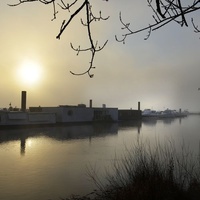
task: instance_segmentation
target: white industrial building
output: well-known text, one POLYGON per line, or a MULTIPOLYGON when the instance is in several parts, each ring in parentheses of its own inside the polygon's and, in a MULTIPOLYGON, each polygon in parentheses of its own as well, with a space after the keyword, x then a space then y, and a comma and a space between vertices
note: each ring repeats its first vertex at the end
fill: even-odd
POLYGON ((56 115, 56 122, 60 123, 73 122, 84 122, 103 121, 118 121, 118 109, 116 108, 107 108, 105 107, 99 108, 85 107, 87 106, 80 104, 82 105, 75 106, 71 106, 65 105, 67 106, 49 107, 41 107, 42 112, 46 112, 55 113, 56 115))
POLYGON ((55 124, 56 122, 56 117, 55 113, 36 112, 30 112, 12 111, 0 111, 0 125, 4 126, 17 125, 34 125, 51 124, 55 124))
POLYGON ((0 125, 24 125, 39 124, 37 125, 44 124, 69 123, 76 122, 95 122, 99 121, 114 122, 124 120, 140 119, 141 113, 139 107, 137 111, 133 110, 118 110, 118 108, 107 108, 105 104, 102 105, 102 107, 93 107, 91 99, 88 107, 84 104, 80 104, 76 106, 66 105, 62 105, 55 107, 29 107, 29 109, 26 109, 26 91, 22 91, 21 100, 21 109, 15 110, 11 108, 4 110, 0 110, 0 125))

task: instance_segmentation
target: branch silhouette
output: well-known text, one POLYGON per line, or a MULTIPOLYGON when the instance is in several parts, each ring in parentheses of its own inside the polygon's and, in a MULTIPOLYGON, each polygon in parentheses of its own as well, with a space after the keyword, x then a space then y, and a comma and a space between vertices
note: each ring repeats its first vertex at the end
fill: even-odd
MULTIPOLYGON (((104 18, 100 10, 99 15, 98 17, 94 16, 93 12, 92 11, 92 6, 89 0, 81 0, 82 3, 79 7, 80 1, 76 0, 75 0, 71 3, 66 3, 66 1, 64 0, 19 0, 19 2, 15 4, 7 4, 10 6, 14 7, 24 3, 39 2, 43 4, 52 4, 53 8, 53 16, 52 20, 55 20, 57 16, 58 12, 58 7, 69 12, 70 12, 72 8, 75 10, 70 16, 68 20, 63 20, 62 24, 61 24, 59 32, 57 36, 56 35, 56 39, 60 39, 66 29, 73 20, 73 19, 77 17, 80 12, 81 11, 85 9, 85 14, 86 20, 85 24, 81 18, 81 24, 87 28, 87 30, 88 40, 90 45, 88 48, 84 48, 82 49, 79 44, 79 47, 75 49, 71 42, 71 45, 70 43, 72 49, 77 52, 77 56, 80 52, 90 52, 90 60, 87 68, 88 69, 81 73, 75 73, 71 71, 70 72, 71 74, 76 75, 81 75, 88 74, 91 79, 94 75, 91 71, 91 70, 96 68, 93 66, 95 57, 97 52, 101 51, 106 45, 108 42, 108 40, 105 41, 102 46, 98 46, 98 40, 94 43, 92 34, 91 30, 91 26, 93 22, 98 22, 96 21, 104 20, 104 21, 109 19, 109 16, 104 18)), ((109 1, 107 0, 101 0, 104 1, 109 1)))
MULTIPOLYGON (((126 33, 121 35, 121 39, 119 36, 115 35, 116 40, 125 44, 125 41, 128 36, 141 32, 145 31, 149 31, 146 37, 144 38, 145 40, 149 38, 152 32, 163 27, 164 26, 172 22, 173 21, 177 23, 182 26, 188 26, 187 20, 186 19, 186 15, 193 12, 198 11, 200 8, 200 1, 198 0, 194 0, 191 4, 191 1, 189 5, 185 6, 184 7, 180 0, 155 0, 155 2, 151 0, 147 0, 148 6, 152 9, 153 13, 152 18, 153 16, 154 22, 154 23, 148 25, 140 29, 138 29, 133 31, 130 27, 130 23, 125 23, 120 12, 119 17, 119 18, 122 25, 121 29, 126 31, 126 33)), ((196 28, 195 24, 194 23, 193 26, 195 30, 196 28)))
MULTIPOLYGON (((92 8, 92 4, 96 4, 91 0, 71 0, 71 2, 68 0, 16 0, 19 2, 8 6, 18 6, 24 3, 39 2, 43 4, 51 4, 53 8, 53 16, 52 20, 55 20, 58 14, 59 9, 65 11, 69 11, 70 15, 68 19, 64 19, 60 27, 59 33, 55 38, 60 39, 64 32, 75 18, 83 11, 85 20, 85 23, 82 17, 81 19, 81 23, 87 30, 87 39, 89 43, 88 47, 82 48, 80 44, 77 48, 71 42, 70 44, 71 48, 75 51, 78 56, 81 53, 88 53, 89 51, 90 56, 89 63, 85 71, 80 73, 76 73, 72 71, 69 72, 74 75, 83 75, 88 74, 91 78, 95 75, 91 72, 94 68, 95 70, 94 61, 97 52, 101 51, 105 47, 109 40, 106 40, 100 47, 98 44, 98 40, 94 42, 94 38, 91 29, 92 23, 97 22, 102 20, 104 21, 109 19, 109 17, 102 17, 102 13, 100 10, 98 17, 93 14, 92 8)), ((190 13, 198 11, 200 8, 200 0, 180 1, 182 0, 147 0, 147 3, 153 13, 154 22, 140 29, 133 30, 130 26, 130 22, 125 22, 122 17, 122 12, 119 13, 119 19, 122 25, 122 30, 126 32, 120 36, 115 35, 116 41, 121 42, 125 44, 126 39, 130 36, 147 30, 147 34, 144 39, 147 40, 151 36, 152 32, 163 27, 172 22, 175 22, 182 27, 184 26, 188 27, 188 23, 186 17, 190 13)), ((191 19, 192 25, 196 33, 200 33, 200 30, 197 25, 196 26, 192 17, 191 19)), ((104 1, 108 2, 108 0, 100 0, 104 1)))

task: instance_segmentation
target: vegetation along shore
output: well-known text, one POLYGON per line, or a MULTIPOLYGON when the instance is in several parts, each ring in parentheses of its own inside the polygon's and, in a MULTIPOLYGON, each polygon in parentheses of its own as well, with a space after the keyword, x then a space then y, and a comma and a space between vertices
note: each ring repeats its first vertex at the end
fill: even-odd
POLYGON ((157 143, 155 147, 145 142, 137 142, 132 148, 131 150, 127 150, 127 154, 123 156, 123 158, 114 162, 112 168, 115 172, 111 174, 107 173, 106 184, 102 183, 98 177, 99 176, 90 169, 88 175, 96 185, 97 189, 87 195, 83 196, 73 195, 68 198, 62 200, 125 200, 129 199, 138 200, 175 200, 179 199, 184 200, 195 200, 200 199, 200 154, 197 155, 190 152, 186 145, 181 145, 181 150, 177 150, 172 142, 170 142, 166 145, 161 145, 157 143))

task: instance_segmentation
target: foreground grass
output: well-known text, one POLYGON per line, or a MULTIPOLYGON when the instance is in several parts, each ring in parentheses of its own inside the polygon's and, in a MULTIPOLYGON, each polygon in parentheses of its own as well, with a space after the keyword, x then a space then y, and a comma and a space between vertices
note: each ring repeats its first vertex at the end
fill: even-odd
POLYGON ((200 155, 194 155, 183 145, 179 152, 175 149, 175 145, 169 143, 168 145, 162 146, 158 144, 152 148, 149 144, 138 142, 123 158, 121 161, 114 162, 112 170, 115 172, 111 174, 107 173, 106 177, 107 183, 103 185, 95 172, 94 174, 92 170, 89 171, 89 177, 93 180, 97 187, 97 190, 93 191, 92 193, 85 196, 72 196, 65 200, 126 200, 130 199, 135 200, 179 200, 177 199, 186 200, 196 200, 200 199, 200 155))

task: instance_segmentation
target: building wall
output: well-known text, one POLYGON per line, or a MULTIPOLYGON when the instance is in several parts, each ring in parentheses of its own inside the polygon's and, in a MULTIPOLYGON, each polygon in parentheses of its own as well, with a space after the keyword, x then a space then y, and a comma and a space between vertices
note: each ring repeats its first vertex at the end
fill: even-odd
POLYGON ((9 112, 7 113, 8 117, 8 120, 26 120, 27 118, 27 113, 23 112, 9 112))
POLYGON ((39 112, 33 107, 30 111, 32 112, 21 112, 16 111, 10 112, 11 111, 4 112, 0 112, 0 125, 18 125, 39 124, 53 124, 57 122, 59 123, 72 122, 83 122, 104 121, 118 121, 118 109, 116 108, 91 108, 80 106, 60 106, 58 107, 41 107, 39 108, 39 112))
POLYGON ((59 122, 91 122, 93 119, 93 110, 92 108, 76 107, 64 106, 60 106, 62 107, 44 107, 43 106, 42 111, 47 112, 52 112, 56 113, 56 121, 59 122))
POLYGON ((56 123, 56 118, 55 113, 50 113, 38 112, 40 113, 34 112, 34 113, 15 111, 17 112, 11 112, 7 111, 9 112, 0 112, 0 125, 16 125, 41 124, 52 124, 56 123))
POLYGON ((118 112, 118 116, 119 120, 137 120, 142 118, 141 111, 142 110, 119 110, 118 112))
POLYGON ((96 121, 118 121, 118 109, 116 108, 94 108, 94 116, 93 120, 96 121))
POLYGON ((42 111, 45 112, 51 112, 56 113, 56 121, 59 122, 83 122, 102 121, 117 121, 118 119, 118 109, 116 108, 95 108, 81 107, 65 106, 61 106, 59 107, 42 107, 42 111))
POLYGON ((62 122, 62 111, 61 107, 41 107, 41 112, 46 112, 55 113, 56 117, 56 122, 62 122))
POLYGON ((93 109, 91 108, 74 107, 63 107, 62 112, 63 122, 91 122, 93 119, 93 109))
POLYGON ((0 112, 0 124, 5 124, 6 122, 7 116, 6 112, 0 112))
POLYGON ((28 113, 28 121, 34 123, 56 123, 56 117, 55 113, 43 113, 39 112, 41 113, 28 113))

